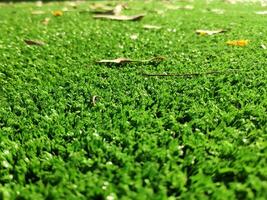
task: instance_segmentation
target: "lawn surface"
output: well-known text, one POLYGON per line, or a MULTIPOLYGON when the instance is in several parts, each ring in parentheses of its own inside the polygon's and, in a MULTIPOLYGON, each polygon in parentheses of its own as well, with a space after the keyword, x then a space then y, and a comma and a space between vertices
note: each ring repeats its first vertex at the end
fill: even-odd
POLYGON ((255 15, 255 11, 267 10, 259 4, 231 4, 216 1, 209 4, 202 1, 168 3, 172 5, 194 5, 194 10, 174 10, 166 8, 167 2, 151 1, 144 2, 137 1, 128 3, 128 10, 122 11, 126 15, 147 13, 141 21, 114 21, 94 19, 88 9, 92 2, 78 3, 74 9, 69 3, 49 3, 39 7, 34 3, 0 4, 0 199, 105 199, 109 200, 118 199, 170 199, 267 199, 267 117, 266 113, 267 101, 267 50, 261 47, 262 43, 267 46, 267 15, 255 15), (97 60, 125 57, 137 60, 149 59, 156 56, 166 57, 161 63, 135 63, 120 65, 95 64, 97 60), (198 29, 226 29, 225 33, 200 36, 194 32, 198 29), (226 41, 239 39, 249 40, 248 45, 242 47, 226 45, 226 41), (25 39, 40 40, 47 44, 42 46, 26 45, 25 39), (142 27, 146 24, 161 26, 161 30, 146 30, 142 27), (180 74, 180 76, 144 76, 143 73, 154 74, 180 74), (62 16, 52 16, 51 11, 67 9, 62 16), (224 14, 216 14, 210 9, 224 9, 224 14), (45 11, 45 14, 33 15, 32 11, 45 11), (51 18, 47 26, 41 22, 46 18, 51 18), (184 76, 189 73, 201 73, 197 75, 184 76), (216 71, 220 73, 207 74, 216 71))

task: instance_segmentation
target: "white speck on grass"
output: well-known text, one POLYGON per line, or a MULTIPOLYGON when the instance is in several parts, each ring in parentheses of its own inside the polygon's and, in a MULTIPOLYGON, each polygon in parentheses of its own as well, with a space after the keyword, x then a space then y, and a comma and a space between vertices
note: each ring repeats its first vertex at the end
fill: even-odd
POLYGON ((110 161, 109 161, 105 164, 110 165, 114 164, 110 161))
POLYGON ((129 36, 131 37, 130 38, 133 40, 137 40, 138 38, 138 34, 133 34, 129 36))
POLYGON ((105 181, 103 184, 102 189, 105 190, 106 190, 108 185, 109 185, 109 182, 105 181))
POLYGON ((9 155, 10 154, 9 150, 4 150, 3 154, 5 155, 9 155))
POLYGON ((115 200, 115 196, 114 193, 112 193, 106 197, 106 200, 115 200))
POLYGON ((9 168, 10 166, 10 164, 5 160, 3 161, 2 162, 2 166, 5 168, 9 168))

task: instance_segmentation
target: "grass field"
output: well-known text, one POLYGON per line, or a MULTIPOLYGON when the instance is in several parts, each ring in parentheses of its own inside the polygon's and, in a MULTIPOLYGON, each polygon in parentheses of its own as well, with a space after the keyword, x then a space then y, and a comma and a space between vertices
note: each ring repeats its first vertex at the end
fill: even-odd
POLYGON ((256 15, 256 11, 267 10, 259 4, 231 4, 220 1, 207 2, 195 0, 194 2, 182 2, 136 1, 128 2, 128 8, 122 12, 127 15, 145 13, 145 17, 139 21, 117 21, 94 19, 88 10, 93 2, 81 2, 74 6, 66 2, 62 3, 51 2, 40 7, 34 3, 0 4, 0 199, 105 199, 109 200, 124 199, 152 199, 156 200, 193 199, 267 199, 267 91, 267 50, 263 47, 267 45, 267 15, 256 15), (162 55, 165 59, 159 63, 128 63, 123 65, 109 64, 97 64, 96 61, 124 57, 136 60, 145 60, 162 55), (223 29, 227 32, 211 35, 198 35, 194 32, 198 29, 223 29), (228 46, 227 40, 250 40, 246 46, 228 46), (38 46, 25 44, 26 39, 43 41, 46 45, 38 46), (194 10, 174 9, 172 5, 189 5, 194 5, 194 10), (146 30, 142 27, 146 24, 161 26, 160 30, 146 30), (62 16, 55 17, 50 12, 57 10, 65 10, 62 16), (173 74, 178 76, 147 76, 143 74, 173 74), (219 14, 211 9, 223 9, 225 13, 219 14), (44 14, 32 14, 32 11, 44 11, 44 14), (45 18, 49 18, 50 22, 43 23, 45 18))

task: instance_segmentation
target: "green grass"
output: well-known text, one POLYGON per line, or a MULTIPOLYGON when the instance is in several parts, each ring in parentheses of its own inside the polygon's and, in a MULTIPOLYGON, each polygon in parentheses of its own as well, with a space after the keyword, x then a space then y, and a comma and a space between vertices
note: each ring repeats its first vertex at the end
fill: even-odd
POLYGON ((0 5, 0 184, 0 199, 160 199, 267 199, 267 117, 266 113, 267 101, 267 79, 266 66, 267 50, 261 49, 260 44, 267 44, 266 16, 255 15, 254 11, 265 10, 257 4, 232 5, 220 2, 207 4, 202 1, 194 1, 195 10, 166 11, 163 15, 158 15, 155 10, 164 10, 163 2, 145 2, 129 2, 130 9, 125 14, 148 13, 140 22, 119 22, 93 19, 91 13, 82 13, 78 11, 88 8, 90 2, 79 4, 75 11, 65 13, 60 17, 53 17, 50 11, 69 7, 64 3, 49 3, 40 8, 33 3, 22 3, 10 5, 0 5), (165 61, 157 65, 131 64, 120 66, 110 66, 94 64, 96 60, 123 57, 135 59, 147 59, 158 55, 166 57, 165 61), (222 71, 232 69, 240 69, 233 73, 187 77, 144 77, 141 73, 201 73, 216 70, 222 71), (226 33, 210 36, 198 36, 194 33, 196 29, 217 29, 219 28, 229 29, 226 33), (246 39, 251 41, 247 47, 232 47, 226 45, 227 40, 246 39), (47 45, 43 46, 26 46, 23 39, 36 39, 44 41, 47 45), (142 29, 143 24, 161 25, 163 29, 156 31, 142 29), (225 9, 225 14, 219 15, 204 11, 208 8, 218 8, 225 9), (45 15, 31 15, 32 10, 47 10, 45 15), (51 17, 50 23, 46 26, 39 22, 46 17, 51 17), (133 34, 139 34, 138 40, 133 40, 129 37, 133 34), (95 106, 92 101, 93 96, 98 96, 95 106))

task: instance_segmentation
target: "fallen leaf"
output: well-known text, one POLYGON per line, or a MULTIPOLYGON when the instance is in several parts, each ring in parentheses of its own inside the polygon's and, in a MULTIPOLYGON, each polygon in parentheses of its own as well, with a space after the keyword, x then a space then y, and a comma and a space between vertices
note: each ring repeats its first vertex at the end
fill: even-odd
POLYGON ((164 58, 166 57, 161 56, 157 56, 149 59, 143 60, 135 60, 127 58, 119 58, 111 60, 103 60, 97 61, 97 63, 108 64, 118 64, 133 63, 133 62, 136 63, 158 63, 166 59, 164 58))
POLYGON ((49 24, 50 20, 50 18, 46 17, 48 18, 43 19, 41 22, 42 24, 47 25, 49 24))
POLYGON ((210 12, 221 15, 224 14, 225 11, 221 9, 209 9, 210 12))
POLYGON ((107 63, 122 64, 131 62, 135 62, 133 60, 126 58, 116 58, 118 59, 108 60, 104 60, 106 59, 102 60, 96 62, 98 63, 102 63, 109 64, 107 63))
POLYGON ((52 14, 57 17, 60 16, 64 15, 63 14, 63 12, 59 10, 55 10, 57 11, 52 11, 52 14))
POLYGON ((263 44, 261 44, 261 48, 266 49, 267 49, 267 47, 263 44))
POLYGON ((113 14, 116 15, 120 15, 124 7, 124 6, 125 5, 119 4, 116 6, 115 7, 113 10, 113 14))
POLYGON ((67 6, 69 6, 73 8, 77 8, 77 6, 78 2, 76 1, 74 2, 68 1, 66 2, 67 6))
POLYGON ((232 41, 227 41, 226 44, 232 46, 244 46, 248 45, 249 40, 234 40, 232 41))
POLYGON ((45 45, 45 43, 41 41, 37 40, 31 40, 25 39, 24 42, 29 45, 32 45, 41 46, 45 45))
POLYGON ((41 1, 36 1, 35 5, 38 7, 42 7, 43 6, 43 2, 41 1))
POLYGON ((45 12, 40 10, 35 10, 37 11, 32 11, 31 14, 34 15, 40 15, 45 14, 45 12))
POLYGON ((170 10, 191 10, 195 8, 191 5, 180 6, 167 4, 168 5, 165 5, 166 8, 170 10))
POLYGON ((68 12, 69 10, 69 8, 65 7, 63 7, 62 10, 64 12, 68 12))
POLYGON ((267 15, 267 11, 259 11, 255 12, 256 14, 261 15, 267 15))
POLYGON ((158 30, 162 28, 161 26, 149 25, 147 24, 142 26, 144 27, 142 28, 147 29, 153 29, 158 30))
POLYGON ((135 21, 140 20, 146 15, 142 14, 138 14, 138 15, 129 16, 121 15, 94 15, 93 18, 98 19, 106 19, 110 20, 125 21, 135 21))
POLYGON ((225 32, 225 30, 221 29, 217 30, 196 30, 196 33, 200 35, 212 35, 225 32))
POLYGON ((113 7, 106 6, 100 7, 99 6, 93 9, 91 9, 91 13, 97 14, 112 15, 120 15, 122 11, 122 10, 127 6, 123 4, 120 4, 116 5, 113 9, 113 7))
POLYGON ((193 10, 194 8, 195 7, 191 5, 187 5, 180 8, 182 9, 189 10, 193 10))

